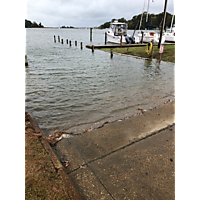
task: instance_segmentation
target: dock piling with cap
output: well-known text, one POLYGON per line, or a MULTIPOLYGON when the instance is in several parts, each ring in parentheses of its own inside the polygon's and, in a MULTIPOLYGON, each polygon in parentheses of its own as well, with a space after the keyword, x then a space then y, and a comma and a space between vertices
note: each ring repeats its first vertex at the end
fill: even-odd
POLYGON ((107 42, 107 32, 105 32, 105 46, 107 42))
POLYGON ((25 66, 28 66, 27 55, 25 55, 25 66))
POLYGON ((110 55, 112 59, 113 57, 113 49, 111 47, 110 51, 111 55, 110 55))
POLYGON ((92 28, 90 28, 90 41, 92 41, 92 28))

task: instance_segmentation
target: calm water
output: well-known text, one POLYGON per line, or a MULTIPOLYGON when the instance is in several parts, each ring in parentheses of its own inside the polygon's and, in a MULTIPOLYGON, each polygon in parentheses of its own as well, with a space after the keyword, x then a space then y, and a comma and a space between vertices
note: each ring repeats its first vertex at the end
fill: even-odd
POLYGON ((35 119, 46 135, 51 134, 58 130, 78 132, 91 127, 98 127, 106 121, 118 119, 134 115, 137 108, 142 108, 146 109, 161 105, 168 99, 174 99, 174 64, 163 62, 159 64, 155 61, 147 61, 143 59, 139 59, 129 56, 115 54, 112 60, 108 52, 96 50, 93 54, 90 49, 86 49, 84 45, 91 44, 104 44, 104 30, 93 30, 93 42, 89 42, 89 29, 26 29, 26 53, 28 57, 29 67, 25 68, 26 78, 26 109, 35 119), (59 36, 64 39, 64 44, 53 43, 53 35, 59 36), (72 40, 72 47, 66 44, 66 39, 72 40), (78 40, 78 47, 74 46, 74 40, 78 40), (80 49, 80 42, 83 42, 83 50, 80 49))

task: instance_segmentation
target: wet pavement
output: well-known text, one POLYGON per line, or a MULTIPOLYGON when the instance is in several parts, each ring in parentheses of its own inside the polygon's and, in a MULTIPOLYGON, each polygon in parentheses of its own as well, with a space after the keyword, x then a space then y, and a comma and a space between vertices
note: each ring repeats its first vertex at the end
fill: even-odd
POLYGON ((69 166, 65 169, 83 199, 171 199, 175 198, 175 136, 175 131, 174 102, 170 102, 160 107, 137 116, 121 121, 108 124, 103 127, 86 133, 82 135, 75 136, 67 139, 63 139, 56 144, 55 152, 62 163, 68 160, 69 166))

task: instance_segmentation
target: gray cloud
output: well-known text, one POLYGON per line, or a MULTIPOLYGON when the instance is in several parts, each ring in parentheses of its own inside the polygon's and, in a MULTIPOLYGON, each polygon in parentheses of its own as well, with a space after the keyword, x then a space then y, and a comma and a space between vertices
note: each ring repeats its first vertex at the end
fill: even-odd
MULTIPOLYGON (((63 25, 70 26, 68 25, 77 26, 98 26, 101 24, 114 18, 119 18, 123 17, 128 20, 132 18, 133 16, 141 13, 143 8, 144 0, 128 0, 124 1, 118 0, 65 0, 42 0, 38 1, 32 0, 27 0, 27 19, 32 21, 41 22, 45 26, 56 26, 63 25)), ((154 0, 154 2, 151 0, 150 5, 149 12, 157 14, 163 11, 164 7, 164 0, 154 0)), ((174 0, 168 0, 167 11, 173 14, 174 6, 174 0)), ((146 0, 146 8, 147 6, 147 0, 146 0)))

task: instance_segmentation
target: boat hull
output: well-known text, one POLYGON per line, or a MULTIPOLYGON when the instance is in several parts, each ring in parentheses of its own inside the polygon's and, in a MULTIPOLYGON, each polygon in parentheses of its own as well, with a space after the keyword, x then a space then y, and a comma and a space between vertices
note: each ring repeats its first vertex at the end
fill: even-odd
POLYGON ((165 41, 167 42, 171 42, 175 43, 175 36, 165 36, 165 41))
MULTIPOLYGON (((107 33, 107 42, 109 43, 120 44, 121 36, 115 36, 111 34, 107 33)), ((135 40, 135 43, 139 43, 140 41, 139 37, 134 36, 135 40)), ((125 37, 126 36, 122 36, 122 43, 128 44, 127 43, 125 37)))
MULTIPOLYGON (((143 37, 143 41, 144 43, 148 43, 152 41, 153 39, 153 43, 158 43, 159 41, 159 35, 153 35, 155 36, 148 35, 144 35, 143 37)), ((163 44, 165 41, 165 36, 162 36, 161 44, 163 44)), ((142 38, 142 34, 137 35, 139 36, 140 42, 142 38)))
MULTIPOLYGON (((107 42, 111 43, 120 44, 121 36, 115 36, 108 33, 107 34, 107 42)), ((124 36, 122 36, 122 43, 126 43, 126 41, 124 36)))

